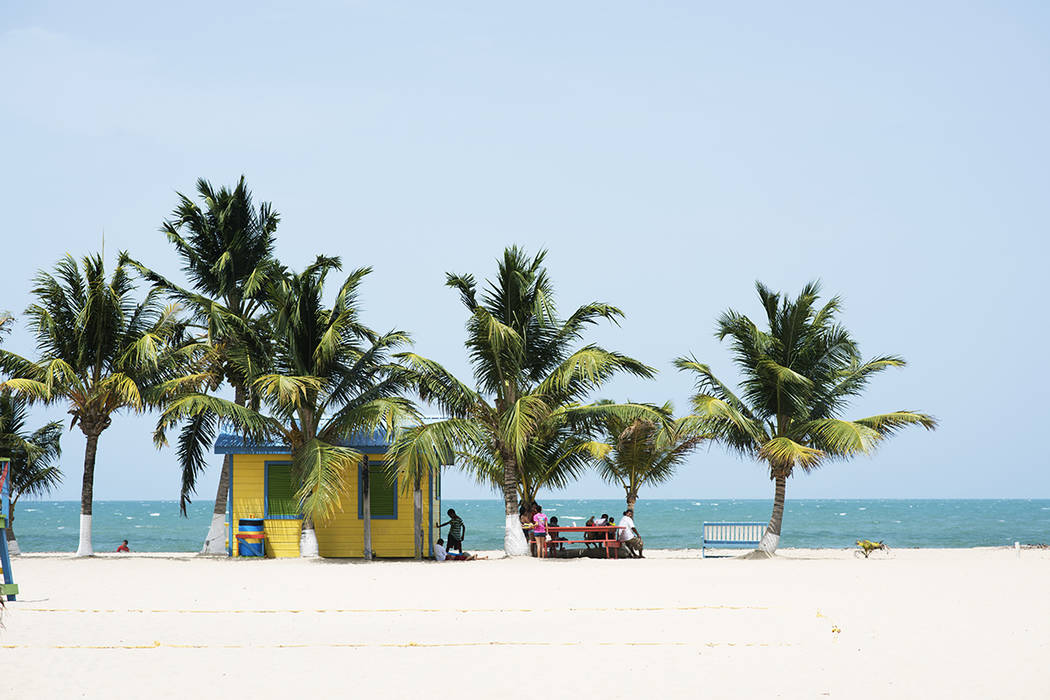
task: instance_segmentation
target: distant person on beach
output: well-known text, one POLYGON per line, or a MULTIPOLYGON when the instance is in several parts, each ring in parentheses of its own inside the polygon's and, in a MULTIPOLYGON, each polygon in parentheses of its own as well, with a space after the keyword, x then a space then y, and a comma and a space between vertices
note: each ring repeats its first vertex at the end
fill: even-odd
POLYGON ((542 511, 542 507, 538 504, 535 505, 536 513, 533 517, 533 532, 536 544, 537 557, 545 559, 547 554, 546 550, 547 530, 548 518, 542 511))
POLYGON ((439 538, 434 547, 434 552, 436 561, 468 561, 488 558, 466 553, 450 554, 444 546, 444 540, 439 538))
POLYGON ((448 542, 448 550, 456 550, 462 555, 462 544, 466 530, 464 521, 456 514, 455 510, 450 508, 447 512, 449 519, 446 523, 439 524, 439 528, 449 525, 448 542))
POLYGON ((119 547, 118 545, 117 552, 130 552, 128 544, 128 540, 125 539, 119 547))
POLYGON ((620 526, 618 531, 619 539, 630 555, 636 558, 644 558, 642 553, 644 544, 640 536, 633 520, 634 511, 630 508, 624 512, 620 522, 620 526))

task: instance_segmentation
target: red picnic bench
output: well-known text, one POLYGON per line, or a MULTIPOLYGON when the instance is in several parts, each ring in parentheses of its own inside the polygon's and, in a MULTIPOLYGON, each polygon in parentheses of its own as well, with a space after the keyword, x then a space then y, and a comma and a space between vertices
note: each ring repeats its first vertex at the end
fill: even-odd
POLYGON ((238 555, 243 556, 265 556, 265 546, 264 541, 266 538, 266 533, 263 531, 251 531, 247 532, 239 532, 235 534, 235 538, 239 541, 237 551, 238 555), (245 554, 241 552, 240 542, 249 543, 256 543, 260 545, 260 549, 258 554, 245 554))
POLYGON ((549 534, 547 541, 548 553, 566 544, 582 543, 587 545, 594 544, 605 548, 607 559, 611 554, 614 558, 618 558, 619 549, 621 545, 617 537, 618 525, 607 525, 605 526, 548 526, 547 530, 549 534), (558 534, 563 533, 582 533, 581 539, 554 539, 558 534), (599 537, 587 538, 587 533, 598 533, 599 537))

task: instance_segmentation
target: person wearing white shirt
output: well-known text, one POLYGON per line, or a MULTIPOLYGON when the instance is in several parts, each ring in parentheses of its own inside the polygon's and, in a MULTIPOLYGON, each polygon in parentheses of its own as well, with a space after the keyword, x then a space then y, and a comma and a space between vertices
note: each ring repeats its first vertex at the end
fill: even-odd
POLYGON ((443 539, 438 539, 433 548, 435 560, 439 562, 446 561, 470 561, 488 558, 485 556, 479 556, 475 554, 462 553, 456 554, 448 552, 443 539))
POLYGON ((624 513, 619 523, 618 538, 631 556, 638 558, 643 558, 643 548, 644 544, 636 528, 633 518, 634 513, 633 509, 629 508, 624 513))

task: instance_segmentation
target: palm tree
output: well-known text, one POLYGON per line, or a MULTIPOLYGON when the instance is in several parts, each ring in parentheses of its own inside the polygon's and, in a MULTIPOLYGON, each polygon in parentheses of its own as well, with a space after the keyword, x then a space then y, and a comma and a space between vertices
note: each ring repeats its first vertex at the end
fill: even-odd
POLYGON ((674 420, 672 403, 667 402, 660 406, 653 406, 654 417, 638 417, 626 421, 621 416, 612 415, 605 419, 603 440, 590 442, 587 446, 600 476, 607 482, 620 485, 624 490, 628 510, 634 508, 642 486, 663 483, 671 479, 677 468, 709 436, 696 430, 696 421, 686 418, 674 420))
MULTIPOLYGON (((517 483, 520 510, 526 510, 529 505, 536 503, 541 489, 563 489, 581 476, 589 466, 590 450, 590 434, 594 427, 584 422, 570 422, 568 412, 559 412, 538 426, 528 444, 518 472, 517 483)), ((504 475, 504 465, 487 452, 461 453, 461 466, 479 483, 498 489, 502 486, 504 475)))
MULTIPOLYGON (((14 509, 21 495, 41 496, 50 493, 61 481, 62 475, 59 467, 53 464, 61 454, 60 441, 62 426, 60 421, 53 421, 31 433, 27 432, 28 405, 23 399, 11 395, 10 390, 0 391, 0 456, 10 459, 8 502, 7 506, 8 517, 5 535, 12 555, 20 552, 13 530, 14 509)), ((7 312, 0 312, 0 338, 9 332, 13 317, 7 312)))
MULTIPOLYGON (((233 189, 216 189, 203 178, 196 183, 201 206, 180 192, 180 203, 160 229, 176 249, 192 289, 183 288, 137 261, 127 260, 138 272, 190 311, 193 324, 205 329, 213 351, 208 360, 215 364, 215 387, 224 380, 233 388, 235 402, 241 406, 249 405, 251 380, 241 368, 254 373, 264 363, 268 350, 268 328, 261 316, 265 310, 265 287, 275 268, 272 256, 279 216, 265 201, 256 209, 243 175, 233 189)), ((196 487, 196 480, 206 466, 207 455, 217 431, 217 418, 206 412, 186 422, 179 436, 177 454, 182 472, 180 507, 183 517, 196 487)), ((224 523, 229 485, 231 456, 225 457, 215 499, 212 519, 201 553, 222 554, 225 537, 224 523)))
POLYGON ((134 286, 124 264, 118 264, 107 282, 101 255, 84 256, 81 266, 69 255, 55 265, 55 275, 39 272, 32 292, 38 300, 26 309, 37 343, 39 358, 36 362, 0 349, 0 369, 12 377, 1 386, 32 402, 67 402, 74 426, 79 426, 86 438, 81 504, 79 556, 92 556, 91 528, 94 468, 100 436, 111 424, 114 414, 124 409, 140 412, 159 405, 183 371, 190 356, 182 344, 183 327, 176 320, 177 306, 162 306, 157 291, 152 289, 139 304, 132 297, 134 286))
POLYGON ((675 365, 696 375, 696 393, 692 398, 694 421, 722 444, 744 456, 764 461, 776 486, 771 520, 755 556, 773 556, 780 539, 787 480, 797 468, 808 473, 826 462, 871 453, 878 443, 908 425, 920 425, 929 430, 936 428, 935 418, 917 411, 903 410, 852 420, 840 418, 852 398, 860 394, 873 376, 888 368, 905 366, 902 357, 888 354, 863 362, 855 339, 835 320, 842 303, 837 296, 818 308, 820 285, 815 282, 807 284, 796 299, 790 300, 756 282, 758 294, 767 317, 768 329, 762 330, 750 318, 730 309, 719 318, 717 337, 721 340, 729 339, 733 357, 742 375, 739 397, 706 366, 693 358, 678 358, 675 365))
POLYGON ((27 430, 28 408, 27 401, 4 390, 0 395, 0 457, 10 458, 10 482, 6 536, 11 553, 17 554, 19 550, 13 528, 15 508, 20 497, 24 495, 43 496, 48 494, 61 483, 62 474, 59 466, 55 463, 61 454, 60 439, 63 429, 60 421, 52 421, 32 432, 27 430))
MULTIPOLYGON (((332 517, 341 507, 341 499, 349 490, 365 456, 345 445, 357 437, 372 435, 379 431, 394 433, 400 424, 421 419, 413 403, 401 395, 412 386, 413 374, 391 359, 392 352, 409 343, 409 335, 396 329, 381 335, 360 323, 357 290, 371 268, 361 268, 351 273, 340 286, 330 307, 322 302, 328 273, 341 269, 340 259, 320 257, 300 274, 282 271, 279 281, 268 284, 268 303, 272 310, 274 349, 271 367, 254 377, 250 389, 261 397, 263 411, 200 392, 187 392, 170 400, 157 423, 156 442, 163 445, 168 427, 209 413, 232 424, 250 438, 278 437, 292 448, 292 470, 298 483, 297 497, 303 517, 301 556, 317 556, 317 543, 314 524, 332 517)), ((238 367, 244 377, 256 375, 252 368, 238 367)), ((244 362, 244 357, 233 357, 230 362, 244 362)), ((366 538, 366 557, 371 554, 366 538)))
POLYGON ((562 425, 585 433, 596 421, 611 413, 629 411, 631 407, 583 405, 579 402, 621 370, 642 377, 652 377, 655 370, 629 357, 591 344, 572 350, 587 327, 603 319, 615 322, 624 314, 617 308, 601 302, 585 303, 564 320, 558 317, 551 283, 544 266, 545 250, 531 259, 517 247, 506 248, 495 278, 479 293, 474 276, 448 274, 446 285, 457 290, 469 313, 466 346, 473 366, 477 392, 435 364, 407 353, 403 359, 420 375, 420 397, 437 405, 446 415, 446 419, 406 429, 391 451, 410 480, 457 457, 471 470, 498 474, 504 499, 506 520, 504 548, 509 556, 525 556, 529 551, 520 527, 518 508, 519 485, 526 482, 530 455, 562 425))

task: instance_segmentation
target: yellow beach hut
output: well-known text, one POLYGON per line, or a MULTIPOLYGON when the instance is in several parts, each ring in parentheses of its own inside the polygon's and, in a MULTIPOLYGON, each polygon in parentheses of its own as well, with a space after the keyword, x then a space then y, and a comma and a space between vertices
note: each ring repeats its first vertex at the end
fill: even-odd
MULTIPOLYGON (((363 557, 365 553, 366 517, 369 513, 372 556, 388 558, 414 557, 419 547, 424 557, 433 557, 433 546, 436 541, 440 514, 440 472, 420 484, 404 488, 400 478, 391 483, 384 469, 388 442, 382 434, 358 437, 345 444, 364 456, 359 466, 357 478, 342 498, 341 510, 325 523, 315 523, 319 554, 324 557, 363 557), (367 478, 368 514, 363 498, 367 478), (416 533, 417 507, 420 527, 416 533)), ((282 444, 264 444, 248 441, 240 435, 222 434, 216 439, 215 454, 230 455, 232 461, 229 495, 228 553, 233 556, 299 557, 302 518, 294 498, 295 488, 292 477, 290 447, 282 444), (261 523, 263 540, 238 538, 238 534, 257 529, 261 523)))

